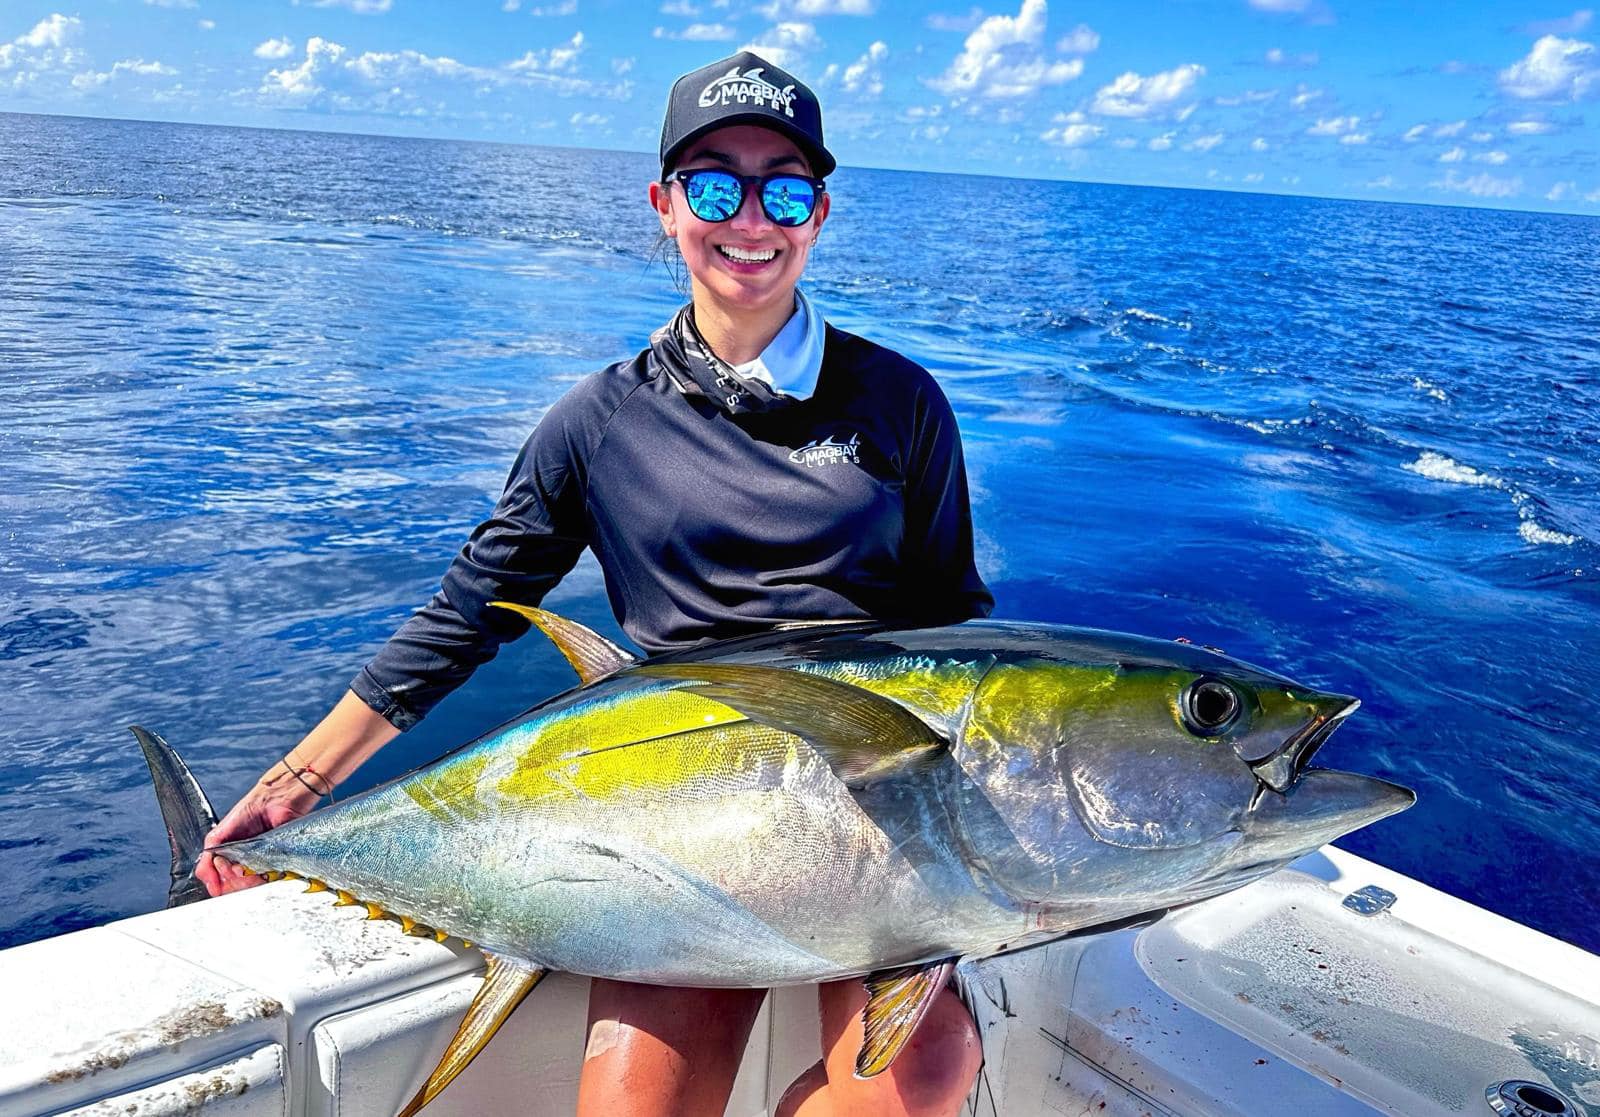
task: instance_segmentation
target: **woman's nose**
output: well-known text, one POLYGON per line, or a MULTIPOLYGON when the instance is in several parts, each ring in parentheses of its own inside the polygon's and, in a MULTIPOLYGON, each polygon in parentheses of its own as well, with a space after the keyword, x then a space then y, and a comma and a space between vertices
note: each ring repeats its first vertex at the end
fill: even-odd
POLYGON ((770 221, 760 203, 759 191, 752 187, 745 190, 740 207, 730 221, 735 228, 753 231, 758 231, 770 221))

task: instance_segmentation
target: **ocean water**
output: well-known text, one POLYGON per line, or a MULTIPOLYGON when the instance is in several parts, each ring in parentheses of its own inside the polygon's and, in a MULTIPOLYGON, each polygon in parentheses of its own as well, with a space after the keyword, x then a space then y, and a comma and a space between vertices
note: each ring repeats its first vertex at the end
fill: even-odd
MULTIPOLYGON (((1600 670, 1600 221, 1579 217, 845 169, 806 286, 833 322, 903 351, 936 372, 965 430, 982 566, 1004 615, 1186 637, 1365 700, 1318 759, 1416 787, 1418 807, 1344 840, 1348 848, 1591 950, 1600 949, 1600 752, 1593 733, 1600 670)), ((652 258, 651 159, 632 154, 0 114, 0 795, 0 947, 161 906, 168 854, 129 722, 153 727, 182 749, 222 809, 326 710, 372 650, 428 593, 476 519, 487 510, 526 431, 578 376, 637 349, 681 300, 668 267, 652 258)), ((364 785, 408 769, 570 683, 567 666, 533 637, 511 648, 358 777, 364 785)), ((615 636, 596 567, 585 560, 548 603, 615 636)))

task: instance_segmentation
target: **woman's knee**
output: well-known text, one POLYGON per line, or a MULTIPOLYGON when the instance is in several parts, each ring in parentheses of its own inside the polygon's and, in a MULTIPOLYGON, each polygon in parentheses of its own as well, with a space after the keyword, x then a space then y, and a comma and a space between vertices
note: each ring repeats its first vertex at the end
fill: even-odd
POLYGON ((862 1039, 861 1010, 866 1000, 864 989, 858 993, 844 982, 823 988, 822 1005, 829 1093, 837 1113, 901 1113, 911 1117, 939 1117, 956 1114, 971 1091, 982 1063, 979 1035, 968 1010, 952 990, 941 991, 903 1051, 886 1072, 870 1080, 854 1078, 854 1062, 862 1039))

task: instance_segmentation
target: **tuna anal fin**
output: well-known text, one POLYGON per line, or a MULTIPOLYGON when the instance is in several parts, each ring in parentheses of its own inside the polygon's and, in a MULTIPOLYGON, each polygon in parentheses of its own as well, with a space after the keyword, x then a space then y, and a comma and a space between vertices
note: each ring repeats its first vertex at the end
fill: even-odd
POLYGON ((856 1057, 855 1078, 873 1078, 887 1069, 909 1041, 941 990, 946 987, 955 968, 956 958, 937 962, 875 973, 863 979, 869 998, 863 1013, 864 1032, 863 1043, 856 1057))
POLYGON ((200 785, 176 751, 159 736, 138 726, 131 726, 131 730, 138 741, 150 771, 158 803, 167 831, 171 853, 168 908, 208 898, 207 888, 192 874, 204 846, 204 838, 217 824, 216 814, 200 785))
POLYGON ((474 997, 463 1020, 442 1057, 423 1085, 396 1117, 412 1117, 444 1090, 475 1058, 513 1011, 547 973, 543 968, 530 967, 493 955, 486 955, 488 964, 483 984, 474 997))
POLYGON ((502 601, 492 601, 489 605, 512 611, 528 619, 549 637, 577 672, 583 686, 592 683, 636 662, 635 657, 596 632, 577 622, 566 619, 543 609, 502 601))
POLYGON ((932 728, 896 702, 859 687, 802 671, 745 664, 690 662, 644 663, 634 673, 660 678, 687 680, 692 691, 720 702, 756 721, 802 737, 825 757, 837 775, 850 787, 859 788, 888 777, 906 773, 934 761, 947 744, 932 728))

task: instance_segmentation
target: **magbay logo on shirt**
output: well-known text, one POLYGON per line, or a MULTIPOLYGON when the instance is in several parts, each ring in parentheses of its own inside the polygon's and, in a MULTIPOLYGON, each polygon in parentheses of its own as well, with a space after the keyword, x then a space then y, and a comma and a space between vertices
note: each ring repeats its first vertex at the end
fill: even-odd
POLYGON ((836 436, 831 435, 824 439, 816 440, 791 452, 788 459, 793 463, 802 464, 810 468, 840 464, 859 464, 860 435, 853 432, 845 442, 839 442, 836 436))
POLYGON ((736 66, 726 74, 708 84, 699 95, 698 102, 701 108, 732 105, 755 104, 783 112, 790 117, 795 116, 792 107, 795 86, 791 84, 780 88, 764 79, 764 67, 755 67, 741 74, 736 66))

